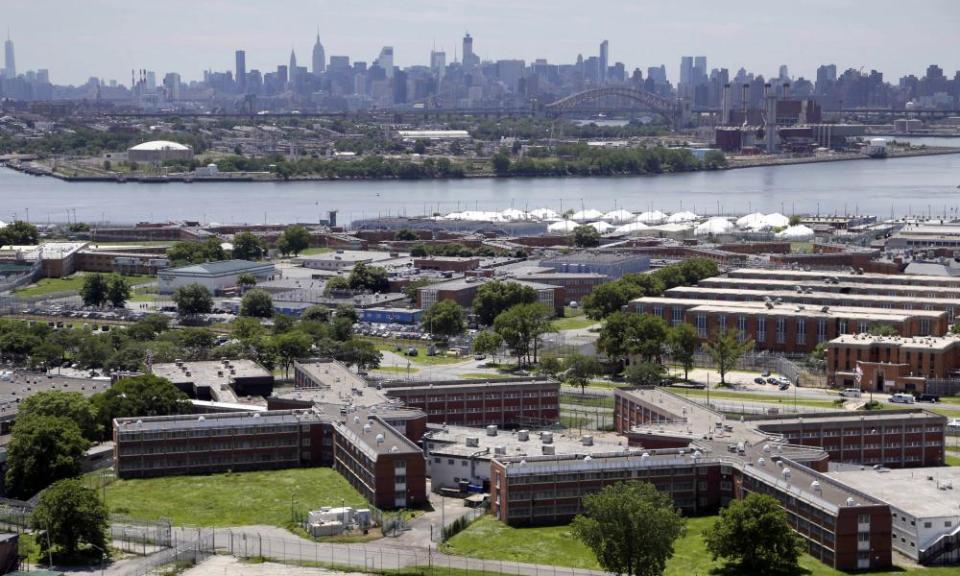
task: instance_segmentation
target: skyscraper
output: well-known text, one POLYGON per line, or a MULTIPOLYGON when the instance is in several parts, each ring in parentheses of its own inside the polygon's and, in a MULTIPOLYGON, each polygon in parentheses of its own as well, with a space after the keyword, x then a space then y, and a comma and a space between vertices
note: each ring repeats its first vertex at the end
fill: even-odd
POLYGON ((609 62, 609 44, 607 40, 603 40, 600 46, 598 78, 600 84, 604 84, 607 82, 609 62))
POLYGON ((376 64, 384 70, 387 78, 392 80, 394 73, 394 50, 392 46, 384 46, 376 60, 376 64))
POLYGON ((297 61, 295 52, 292 48, 290 57, 288 71, 288 75, 289 85, 292 87, 296 85, 297 77, 296 79, 297 69, 297 61))
POLYGON ((326 70, 325 51, 320 39, 319 30, 318 31, 315 44, 313 48, 312 59, 312 73, 316 76, 318 76, 326 70))
POLYGON ((693 75, 693 57, 689 56, 682 56, 681 59, 679 83, 680 85, 685 86, 692 83, 693 75))
POLYGON ((446 55, 444 51, 431 50, 430 57, 430 65, 431 71, 438 77, 443 77, 446 66, 446 55))
POLYGON ((5 63, 4 74, 6 78, 11 79, 16 78, 17 75, 16 70, 14 44, 10 38, 9 31, 8 29, 8 37, 4 44, 5 52, 5 63))
POLYGON ((462 60, 462 64, 465 71, 469 72, 478 65, 479 65, 480 61, 479 57, 473 52, 473 40, 470 34, 466 33, 463 39, 462 48, 463 55, 462 60))
POLYGON ((237 50, 235 54, 236 63, 235 76, 237 86, 239 94, 246 94, 246 74, 245 51, 241 50, 237 50))

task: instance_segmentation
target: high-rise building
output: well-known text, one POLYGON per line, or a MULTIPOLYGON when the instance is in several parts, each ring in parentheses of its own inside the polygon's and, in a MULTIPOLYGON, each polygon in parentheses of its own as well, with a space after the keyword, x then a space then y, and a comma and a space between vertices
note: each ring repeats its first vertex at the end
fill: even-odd
POLYGON ((319 29, 318 31, 315 44, 313 48, 312 59, 312 71, 313 75, 318 76, 326 71, 326 65, 325 50, 320 40, 319 29))
POLYGON ((693 78, 693 70, 694 66, 693 61, 693 57, 687 56, 682 56, 681 59, 679 83, 682 86, 691 85, 693 78))
POLYGON ((236 64, 235 69, 235 78, 239 94, 247 94, 246 75, 245 51, 241 50, 237 50, 235 54, 235 60, 236 64))
POLYGON ((163 83, 167 96, 167 100, 179 100, 181 91, 181 76, 177 73, 169 73, 164 76, 163 83))
POLYGON ((707 78, 707 60, 706 56, 696 56, 694 60, 692 83, 696 85, 706 82, 707 78))
POLYGON ((288 82, 290 87, 294 87, 297 82, 296 73, 297 75, 297 61, 295 52, 292 48, 289 62, 288 73, 288 82))
POLYGON ((384 70, 387 79, 392 79, 394 74, 394 50, 392 46, 384 46, 376 60, 376 64, 384 70))
POLYGON ((475 53, 473 49, 473 40, 470 34, 466 33, 462 42, 462 49, 463 55, 462 60, 462 64, 465 71, 469 72, 480 64, 480 58, 475 53))
POLYGON ((430 57, 430 64, 431 72, 438 77, 443 78, 446 66, 446 55, 444 51, 431 50, 430 57))
POLYGON ((780 80, 785 82, 790 80, 788 66, 784 64, 779 66, 778 76, 780 80))
POLYGON ((157 86, 156 79, 156 75, 154 71, 146 71, 146 87, 149 92, 154 92, 157 86))
POLYGON ((609 62, 609 44, 607 40, 603 40, 600 45, 598 79, 600 84, 605 84, 607 81, 609 62))
POLYGON ((8 37, 4 44, 5 60, 4 74, 5 78, 12 79, 17 77, 16 69, 15 58, 14 44, 10 37, 8 29, 8 37))

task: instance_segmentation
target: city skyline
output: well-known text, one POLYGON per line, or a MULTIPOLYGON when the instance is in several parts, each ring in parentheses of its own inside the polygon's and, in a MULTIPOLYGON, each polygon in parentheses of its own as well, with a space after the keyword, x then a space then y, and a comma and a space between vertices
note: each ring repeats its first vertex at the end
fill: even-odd
POLYGON ((629 4, 599 0, 590 14, 564 10, 574 4, 561 0, 547 10, 540 1, 516 5, 496 0, 470 10, 469 20, 462 17, 463 1, 413 0, 401 10, 390 3, 376 0, 345 6, 295 0, 285 6, 286 12, 299 14, 292 28, 287 19, 270 18, 274 10, 245 0, 220 0, 196 6, 183 0, 138 9, 136 22, 118 1, 106 0, 56 7, 57 16, 83 30, 71 36, 49 22, 52 0, 11 1, 5 7, 6 22, 17 45, 17 70, 49 69, 53 83, 80 84, 93 76, 125 82, 132 68, 181 73, 185 81, 201 79, 204 70, 234 70, 237 49, 246 53, 246 69, 270 70, 287 61, 292 47, 308 65, 318 32, 327 56, 342 55, 372 63, 384 46, 393 46, 396 66, 429 65, 431 48, 445 52, 447 62, 463 59, 459 43, 466 30, 475 38, 474 52, 486 60, 517 58, 530 63, 541 57, 555 63, 575 62, 577 55, 596 55, 601 41, 609 40, 609 63, 623 62, 629 70, 666 64, 670 82, 677 83, 681 55, 706 54, 712 67, 745 68, 768 77, 775 77, 780 66, 787 65, 793 75, 812 79, 819 64, 835 63, 839 69, 878 69, 890 82, 937 62, 948 72, 960 68, 960 56, 943 48, 950 33, 960 27, 960 4, 936 0, 911 9, 910 20, 924 23, 924 33, 902 43, 896 40, 904 31, 903 16, 882 7, 896 4, 888 0, 874 2, 866 15, 859 3, 807 0, 791 11, 753 1, 720 10, 705 2, 690 2, 682 13, 658 3, 629 4), (539 18, 548 18, 550 27, 530 26, 539 18), (558 12, 574 14, 567 19, 549 16, 558 12), (180 4, 194 16, 184 20, 180 4), (796 59, 801 43, 803 60, 796 59))

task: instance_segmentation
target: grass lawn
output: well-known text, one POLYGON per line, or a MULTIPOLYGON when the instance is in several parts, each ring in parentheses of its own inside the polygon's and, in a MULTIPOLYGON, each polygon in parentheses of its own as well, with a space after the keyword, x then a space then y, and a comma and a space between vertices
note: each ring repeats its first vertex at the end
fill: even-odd
MULTIPOLYGON (((761 394, 711 390, 708 395, 712 399, 769 403, 770 404, 794 405, 794 397, 785 395, 779 396, 761 394)), ((811 400, 798 398, 796 404, 801 406, 836 409, 842 409, 830 400, 811 400)), ((706 390, 679 388, 669 388, 670 391, 682 396, 706 398, 708 394, 706 390)))
POLYGON ((291 521, 291 507, 302 513, 325 506, 340 506, 342 501, 351 506, 370 507, 363 497, 351 487, 343 477, 330 468, 301 468, 284 470, 220 474, 205 476, 179 476, 149 479, 117 480, 109 484, 106 490, 106 502, 111 512, 142 520, 169 519, 174 523, 216 527, 261 524, 284 526, 291 521))
MULTIPOLYGON (((45 278, 36 283, 15 291, 15 295, 26 298, 41 296, 63 292, 77 292, 82 288, 84 280, 85 274, 81 272, 62 278, 45 278)), ((149 283, 155 280, 153 276, 137 275, 125 276, 131 286, 149 283)))
POLYGON ((471 372, 469 373, 462 373, 458 375, 458 378, 463 379, 481 379, 500 378, 504 376, 495 372, 486 373, 476 372, 471 372))
POLYGON ((402 355, 412 363, 422 365, 431 365, 454 364, 467 361, 470 357, 450 357, 440 354, 433 356, 427 355, 428 345, 418 341, 386 340, 379 338, 362 338, 373 343, 378 350, 391 352, 402 355), (406 351, 411 347, 417 348, 418 356, 406 356, 406 351), (401 353, 396 350, 397 344, 402 348, 401 353))
POLYGON ((333 250, 331 248, 323 247, 312 247, 306 249, 299 253, 299 256, 304 256, 317 255, 327 253, 333 250))
POLYGON ((614 398, 610 396, 602 397, 581 396, 573 394, 560 394, 560 404, 572 404, 582 406, 591 407, 608 408, 612 409, 614 406, 614 398))
POLYGON ((949 466, 960 466, 960 456, 955 455, 955 453, 947 453, 945 456, 945 463, 949 466))
POLYGON ((584 329, 599 323, 584 316, 578 316, 576 317, 567 317, 554 320, 551 324, 554 330, 558 331, 584 329))
MULTIPOLYGON (((511 528, 490 517, 485 517, 472 524, 469 528, 450 539, 441 549, 447 553, 486 559, 529 562, 560 566, 593 569, 600 569, 592 552, 583 544, 574 538, 568 526, 559 526, 528 528, 511 528)), ((696 574, 708 575, 711 570, 720 566, 721 562, 713 561, 706 549, 703 534, 713 526, 717 516, 687 518, 687 533, 675 542, 674 556, 668 561, 665 576, 688 576, 696 574)), ((955 567, 939 568, 897 569, 887 572, 869 572, 873 576, 940 576, 955 575, 957 571, 955 567)), ((802 571, 798 573, 810 576, 840 576, 844 574, 825 565, 805 553, 800 560, 802 571)))

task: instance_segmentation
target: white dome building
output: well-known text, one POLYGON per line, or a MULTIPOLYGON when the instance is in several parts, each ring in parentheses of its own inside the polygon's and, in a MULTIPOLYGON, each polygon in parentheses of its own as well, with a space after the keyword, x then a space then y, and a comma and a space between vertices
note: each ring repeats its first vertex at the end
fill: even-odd
POLYGON ((604 221, 595 221, 597 222, 592 222, 587 225, 597 230, 598 233, 603 234, 614 230, 616 227, 609 223, 604 221))
POLYGON ((734 224, 726 218, 720 217, 713 217, 698 225, 694 230, 694 234, 697 236, 702 236, 726 234, 734 230, 735 228, 734 224))
POLYGON ((759 212, 755 212, 741 217, 736 220, 736 226, 743 229, 755 229, 763 226, 765 215, 759 212))
POLYGON ((168 141, 150 141, 133 146, 127 150, 127 157, 128 161, 144 162, 161 162, 179 160, 192 160, 194 155, 191 147, 179 143, 168 141))
POLYGON ((525 211, 513 208, 508 208, 499 213, 505 220, 512 221, 525 220, 529 219, 529 214, 525 211))
POLYGON ((615 231, 616 234, 632 234, 649 230, 650 228, 645 224, 638 222, 633 222, 617 227, 615 231))
POLYGON ((790 222, 789 218, 779 213, 772 213, 765 216, 764 223, 770 228, 784 228, 788 226, 790 222))
POLYGON ((571 215, 570 219, 580 222, 595 221, 600 219, 603 217, 603 213, 597 210, 593 209, 587 209, 585 210, 578 211, 571 215))
POLYGON ((558 234, 571 233, 580 225, 572 220, 562 220, 549 225, 547 229, 548 233, 558 234))
POLYGON ((556 220, 560 218, 560 215, 555 211, 551 209, 547 208, 541 208, 533 210, 529 213, 532 217, 542 220, 556 220))
POLYGON ((634 221, 636 216, 632 213, 622 209, 607 212, 607 213, 602 216, 602 220, 615 224, 621 224, 634 221))
POLYGON ((666 214, 658 210, 642 212, 636 217, 636 221, 646 224, 658 224, 662 223, 666 220, 667 216, 666 214))
POLYGON ((775 235, 779 239, 793 241, 805 241, 813 239, 816 231, 804 225, 797 225, 795 226, 790 226, 775 235))
POLYGON ((699 216, 694 213, 687 211, 682 211, 670 215, 667 219, 667 223, 678 223, 691 222, 699 220, 699 216))

